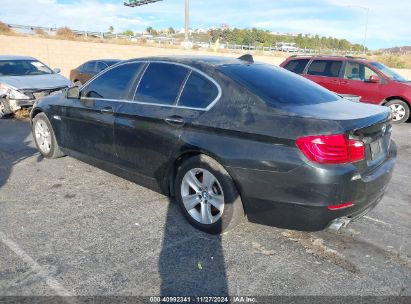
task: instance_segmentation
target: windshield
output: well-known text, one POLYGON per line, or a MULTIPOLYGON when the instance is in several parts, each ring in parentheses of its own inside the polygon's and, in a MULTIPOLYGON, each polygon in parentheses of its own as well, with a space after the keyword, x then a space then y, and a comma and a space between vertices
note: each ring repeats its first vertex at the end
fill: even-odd
POLYGON ((44 64, 38 61, 34 60, 0 60, 0 76, 21 76, 38 75, 53 74, 54 72, 48 67, 44 64))
POLYGON ((306 105, 322 103, 334 101, 340 99, 337 95, 316 84, 313 82, 284 69, 265 64, 253 64, 249 65, 241 64, 236 65, 228 65, 220 67, 221 71, 230 77, 246 87, 255 94, 263 98, 266 102, 273 103, 284 103, 296 105, 306 105))
POLYGON ((371 65, 378 69, 380 71, 389 78, 394 81, 403 82, 407 82, 410 80, 408 80, 396 72, 384 65, 384 64, 376 62, 372 62, 371 65))

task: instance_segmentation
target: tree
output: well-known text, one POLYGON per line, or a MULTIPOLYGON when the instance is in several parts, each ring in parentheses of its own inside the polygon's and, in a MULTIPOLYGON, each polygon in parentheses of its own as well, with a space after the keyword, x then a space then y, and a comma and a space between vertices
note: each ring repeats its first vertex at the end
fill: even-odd
POLYGON ((131 30, 128 29, 126 30, 121 34, 128 36, 134 36, 134 32, 131 30))
POLYGON ((154 27, 149 26, 151 27, 147 27, 145 31, 149 34, 151 34, 154 29, 152 28, 154 27))
POLYGON ((173 27, 169 27, 168 29, 168 33, 171 34, 175 34, 175 29, 173 27))
POLYGON ((109 32, 112 33, 114 32, 114 28, 111 24, 111 26, 109 26, 109 32))

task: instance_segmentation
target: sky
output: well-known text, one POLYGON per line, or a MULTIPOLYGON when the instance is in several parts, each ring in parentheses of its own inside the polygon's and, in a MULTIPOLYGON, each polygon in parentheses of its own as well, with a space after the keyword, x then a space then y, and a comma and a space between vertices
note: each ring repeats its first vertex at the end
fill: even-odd
MULTIPOLYGON (((343 39, 356 43, 365 43, 368 48, 375 49, 399 46, 411 45, 411 0, 252 0, 190 0, 190 28, 203 28, 218 27, 222 24, 227 24, 233 27, 248 28, 255 27, 272 31, 315 34, 343 39)), ((136 8, 125 7, 121 1, 109 0, 101 1, 85 0, 0 0, 0 21, 15 24, 43 26, 67 26, 73 29, 93 31, 107 31, 109 26, 113 26, 116 33, 129 29, 140 32, 149 26, 159 29, 171 26, 177 29, 184 27, 184 0, 166 0, 136 8)))

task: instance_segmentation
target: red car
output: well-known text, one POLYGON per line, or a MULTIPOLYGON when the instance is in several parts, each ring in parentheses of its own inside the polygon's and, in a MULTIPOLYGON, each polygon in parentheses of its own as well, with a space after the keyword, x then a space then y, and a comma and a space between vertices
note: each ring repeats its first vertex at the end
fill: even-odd
POLYGON ((347 56, 303 56, 294 55, 285 60, 280 66, 288 70, 301 75, 338 94, 350 94, 360 96, 361 102, 387 106, 391 108, 393 115, 393 122, 400 123, 407 121, 410 117, 411 97, 411 82, 381 63, 366 59, 347 56))

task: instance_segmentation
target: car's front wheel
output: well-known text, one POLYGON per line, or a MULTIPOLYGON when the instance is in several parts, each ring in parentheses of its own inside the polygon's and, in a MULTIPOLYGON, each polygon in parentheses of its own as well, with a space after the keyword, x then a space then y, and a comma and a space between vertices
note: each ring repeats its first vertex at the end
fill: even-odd
POLYGON ((33 118, 32 125, 32 131, 35 143, 40 153, 46 158, 52 159, 57 158, 64 156, 59 147, 56 140, 54 132, 50 123, 47 117, 44 113, 39 113, 33 118))
POLYGON ((243 205, 239 194, 231 177, 225 169, 216 160, 204 155, 198 155, 190 158, 183 162, 178 169, 175 184, 176 199, 188 221, 195 227, 208 233, 217 234, 221 233, 232 228, 244 219, 244 214, 243 205))
POLYGON ((7 101, 3 99, 4 100, 0 99, 0 118, 2 118, 10 114, 11 114, 11 110, 10 109, 7 101))
POLYGON ((398 124, 404 122, 408 120, 410 116, 410 108, 408 104, 402 100, 398 99, 394 99, 385 104, 387 106, 391 109, 393 116, 393 122, 398 124))

